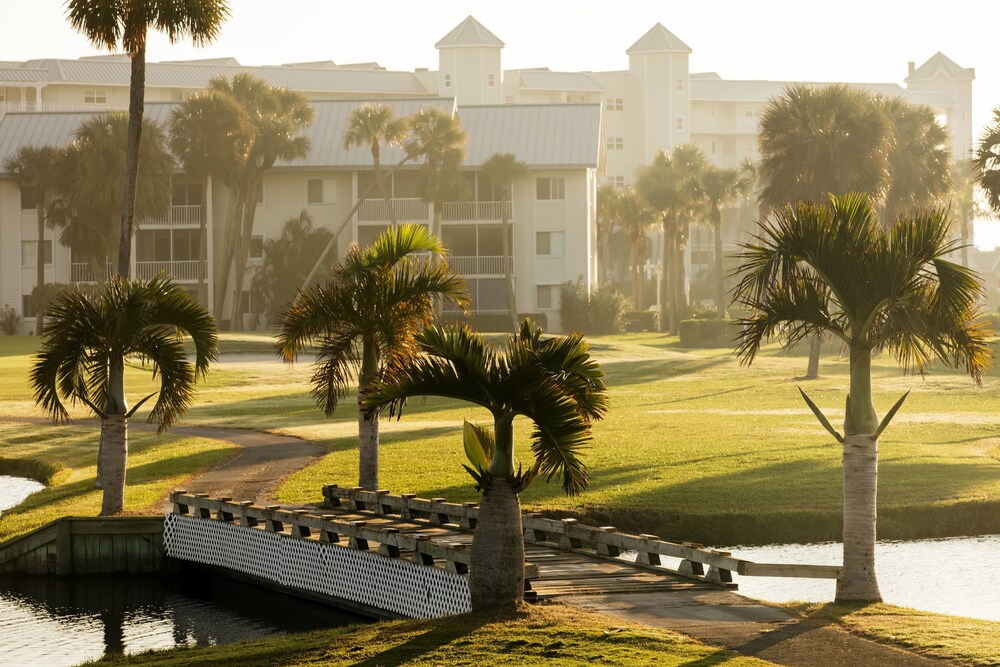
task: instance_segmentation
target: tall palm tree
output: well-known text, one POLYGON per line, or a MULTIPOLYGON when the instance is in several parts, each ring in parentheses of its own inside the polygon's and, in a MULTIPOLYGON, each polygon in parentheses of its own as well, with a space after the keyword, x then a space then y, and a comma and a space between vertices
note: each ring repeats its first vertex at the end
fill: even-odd
POLYGON ((709 220, 713 231, 714 247, 715 280, 716 284, 715 294, 717 315, 720 319, 725 317, 726 299, 722 233, 723 220, 721 209, 745 195, 750 185, 745 172, 735 169, 725 169, 712 166, 707 166, 702 176, 702 185, 705 198, 709 208, 709 220))
POLYGON ((602 285, 608 284, 612 271, 613 258, 611 243, 612 233, 615 227, 621 223, 620 207, 623 194, 621 189, 611 184, 604 184, 597 189, 596 198, 597 236, 596 241, 601 267, 600 273, 602 285))
POLYGON ((473 610, 514 607, 523 597, 524 544, 518 495, 540 474, 548 480, 559 476, 565 491, 572 495, 587 487, 587 471, 580 454, 591 438, 591 422, 602 418, 608 406, 603 376, 581 333, 542 339, 541 330, 526 319, 502 349, 495 348, 466 326, 429 327, 415 337, 422 355, 390 374, 383 375, 362 404, 376 413, 389 405, 391 415, 400 415, 407 398, 415 396, 439 396, 466 401, 487 409, 493 417, 493 441, 475 454, 474 469, 468 467, 483 494, 473 541, 469 583, 473 610), (533 421, 531 450, 535 461, 526 471, 514 468, 514 421, 520 415, 533 421))
POLYGON ((702 201, 700 178, 706 163, 704 155, 701 150, 690 144, 676 146, 672 154, 659 150, 652 164, 641 169, 636 184, 636 190, 647 204, 661 218, 663 251, 661 278, 661 307, 660 316, 661 330, 677 333, 685 304, 683 260, 688 227, 702 201))
POLYGON ((169 428, 190 406, 197 376, 204 376, 217 354, 216 325, 203 306, 194 302, 179 285, 163 277, 148 282, 128 281, 114 277, 91 297, 77 290, 64 291, 49 308, 50 321, 30 376, 36 402, 55 420, 69 419, 64 400, 79 401, 88 406, 102 422, 101 470, 103 485, 102 515, 118 514, 123 510, 128 448, 127 424, 138 408, 154 396, 158 396, 147 421, 158 424, 160 433, 169 428), (124 368, 129 359, 149 365, 154 378, 159 378, 159 391, 140 400, 130 409, 125 395, 124 368), (195 362, 189 362, 182 341, 188 335, 195 345, 195 362))
POLYGON ((457 201, 468 198, 470 186, 459 170, 465 158, 465 145, 467 137, 457 116, 447 113, 436 107, 430 107, 419 111, 409 118, 410 139, 405 144, 406 155, 413 159, 422 159, 418 172, 418 184, 423 200, 432 204, 433 212, 431 231, 435 236, 440 236, 443 205, 444 201, 457 201))
POLYGON ((123 196, 121 202, 121 226, 118 257, 118 275, 127 279, 130 271, 131 239, 135 229, 135 209, 144 109, 145 71, 145 55, 147 32, 150 27, 165 33, 172 44, 184 36, 190 36, 196 45, 204 45, 215 39, 229 13, 227 0, 145 0, 141 2, 123 2, 119 0, 68 0, 66 4, 67 17, 72 27, 86 36, 95 46, 113 51, 119 50, 129 54, 131 62, 128 138, 125 163, 123 196))
POLYGON ((378 489, 379 418, 362 410, 362 402, 378 378, 395 373, 416 354, 415 333, 433 320, 436 310, 435 300, 450 299, 464 309, 469 304, 465 284, 444 261, 430 263, 415 253, 444 254, 442 244, 422 225, 406 224, 389 228, 364 250, 353 245, 334 271, 333 279, 299 294, 278 316, 279 333, 276 350, 287 361, 293 361, 306 343, 318 341, 319 353, 312 381, 314 398, 327 415, 332 415, 341 398, 347 395, 352 374, 357 371, 360 469, 359 485, 371 489, 378 489))
POLYGON ((803 396, 822 424, 843 446, 843 573, 837 584, 837 600, 880 600, 874 565, 878 438, 906 397, 899 400, 880 422, 872 401, 871 362, 873 351, 886 350, 906 367, 920 370, 935 357, 947 365, 963 367, 978 384, 992 355, 987 338, 993 333, 975 322, 983 290, 975 272, 944 259, 959 243, 949 240, 948 210, 939 208, 897 219, 888 231, 879 224, 877 209, 866 194, 830 195, 829 203, 797 202, 761 224, 760 233, 741 251, 736 301, 751 313, 741 320, 737 352, 744 363, 750 365, 763 342, 781 333, 793 342, 820 331, 840 339, 850 352, 850 383, 842 436, 807 396, 803 396))
POLYGON ((232 191, 239 167, 247 156, 251 139, 250 122, 246 112, 232 96, 210 89, 191 96, 171 112, 169 123, 169 143, 171 151, 187 174, 201 180, 202 195, 199 232, 200 236, 199 248, 198 285, 199 300, 205 304, 209 303, 206 282, 208 193, 212 181, 224 182, 232 191))
POLYGON ((623 191, 619 191, 616 207, 618 219, 622 225, 630 243, 630 264, 631 292, 633 307, 637 310, 643 310, 643 278, 642 267, 645 258, 648 240, 647 233, 655 224, 656 220, 654 215, 632 186, 623 191))
MULTIPOLYGON (((49 146, 23 146, 5 160, 3 166, 5 171, 14 175, 15 181, 23 194, 28 189, 34 191, 35 196, 37 223, 36 281, 36 288, 45 284, 45 233, 47 204, 56 183, 56 166, 61 156, 60 149, 49 146)), ((44 313, 41 304, 36 304, 36 334, 41 335, 44 329, 44 313)))
MULTIPOLYGON (((993 109, 993 121, 985 127, 976 148, 972 163, 972 168, 976 182, 982 189, 986 197, 986 203, 994 213, 1000 213, 1000 106, 993 109)), ((969 239, 967 228, 962 238, 969 239)))
POLYGON ((397 220, 389 189, 386 184, 381 164, 381 150, 383 143, 386 147, 401 145, 407 135, 408 129, 408 119, 396 117, 393 107, 382 104, 364 104, 355 109, 351 114, 348 126, 344 136, 343 143, 345 149, 350 149, 355 146, 367 146, 371 151, 374 175, 386 207, 391 226, 396 226, 397 220))
POLYGON ((512 321, 513 331, 517 330, 519 326, 512 268, 510 213, 509 209, 512 208, 512 187, 514 180, 524 175, 527 170, 525 163, 517 159, 513 153, 495 153, 484 162, 481 168, 482 173, 491 179, 496 187, 500 187, 501 207, 501 224, 503 263, 508 310, 512 321))

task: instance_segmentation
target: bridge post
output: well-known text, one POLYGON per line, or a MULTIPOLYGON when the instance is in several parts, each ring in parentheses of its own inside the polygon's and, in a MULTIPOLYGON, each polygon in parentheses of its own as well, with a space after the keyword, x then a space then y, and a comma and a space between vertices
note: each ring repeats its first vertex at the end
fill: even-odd
POLYGON ((216 520, 228 523, 232 523, 234 519, 232 512, 223 507, 223 504, 231 501, 232 497, 219 497, 220 505, 216 513, 216 520))
MULTIPOLYGON (((339 543, 339 534, 336 532, 325 527, 320 532, 320 541, 326 543, 339 543)), ((332 520, 337 518, 337 516, 333 514, 323 514, 322 517, 325 520, 332 520)))
MULTIPOLYGON (((642 564, 656 566, 662 565, 659 554, 648 550, 637 550, 637 555, 636 562, 642 564)), ((648 534, 641 534, 640 538, 650 541, 659 541, 659 536, 648 534)))
POLYGON ((412 562, 423 565, 432 566, 434 565, 434 559, 432 555, 425 553, 422 549, 422 544, 425 542, 430 542, 432 536, 421 534, 415 535, 416 541, 411 558, 412 562))
MULTIPOLYGON (((291 533, 293 537, 303 538, 303 539, 311 537, 311 531, 309 527, 298 522, 294 522, 292 525, 291 533)), ((292 512, 298 516, 302 516, 308 514, 308 510, 302 509, 297 509, 292 512)))
MULTIPOLYGON (((600 555, 608 557, 617 557, 621 554, 618 547, 600 539, 595 536, 595 551, 600 555)), ((596 533, 613 533, 617 532, 617 528, 613 526, 602 526, 594 529, 596 533)))
POLYGON ((581 540, 568 534, 568 531, 572 529, 578 522, 576 519, 566 518, 561 520, 563 527, 563 532, 559 540, 560 547, 567 549, 581 549, 581 540))
POLYGON ((463 502, 462 506, 464 509, 464 513, 460 523, 460 527, 465 530, 475 531, 477 519, 471 516, 471 512, 470 510, 478 508, 478 503, 470 502, 463 502))
MULTIPOLYGON (((387 542, 381 542, 378 551, 379 554, 397 559, 400 555, 400 550, 398 546, 387 542)), ((395 535, 399 533, 399 530, 395 528, 384 528, 383 531, 389 535, 395 535)))
POLYGON ((409 500, 416 497, 416 494, 412 493, 404 493, 400 495, 402 502, 401 501, 400 515, 401 519, 408 521, 414 519, 413 514, 409 506, 409 500))
POLYGON ((252 516, 248 513, 248 509, 254 506, 253 501, 242 501, 238 504, 241 506, 240 525, 246 527, 252 528, 257 526, 258 522, 257 518, 252 516))

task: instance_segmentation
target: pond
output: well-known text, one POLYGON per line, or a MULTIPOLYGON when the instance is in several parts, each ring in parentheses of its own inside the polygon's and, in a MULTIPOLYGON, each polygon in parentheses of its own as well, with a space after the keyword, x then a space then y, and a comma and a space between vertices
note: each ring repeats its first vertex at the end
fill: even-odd
POLYGON ((0 514, 4 510, 11 508, 19 504, 30 495, 45 488, 41 483, 28 479, 3 475, 0 475, 0 514))
POLYGON ((182 646, 225 644, 280 633, 305 631, 362 622, 366 619, 342 611, 217 577, 184 574, 180 577, 138 576, 53 578, 39 577, 0 577, 0 664, 69 667, 110 654, 131 653, 182 646))
MULTIPOLYGON (((887 603, 932 612, 1000 621, 1000 568, 996 567, 1000 551, 1000 535, 906 541, 886 541, 878 543, 876 553, 876 571, 883 598, 887 603)), ((795 600, 819 602, 833 601, 835 592, 835 580, 752 577, 735 577, 741 594, 764 600, 780 602, 795 600)), ((720 548, 737 557, 758 562, 836 565, 842 561, 842 546, 838 543, 790 544, 746 547, 740 546, 720 548)))

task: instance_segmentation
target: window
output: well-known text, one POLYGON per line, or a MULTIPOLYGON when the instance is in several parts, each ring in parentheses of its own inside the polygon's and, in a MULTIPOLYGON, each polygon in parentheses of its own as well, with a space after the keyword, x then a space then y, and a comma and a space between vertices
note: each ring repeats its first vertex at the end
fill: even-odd
POLYGON ((676 121, 676 129, 680 131, 684 129, 684 118, 682 117, 678 117, 676 121))
POLYGON ((307 204, 312 205, 335 204, 337 200, 337 195, 336 182, 331 179, 309 179, 307 182, 307 204))
POLYGON ((444 77, 444 87, 447 88, 451 88, 452 82, 452 78, 450 74, 445 74, 444 77))
POLYGON ((264 206, 264 184, 263 179, 257 182, 255 189, 255 201, 256 205, 260 206, 264 206))
POLYGON ((35 188, 28 186, 21 188, 20 192, 21 210, 36 210, 38 204, 37 191, 35 188))
POLYGON ((564 256, 565 232, 536 232, 536 255, 541 256, 560 257, 564 256))
POLYGON ((32 318, 36 317, 35 307, 32 295, 28 294, 26 295, 22 295, 21 314, 23 318, 32 318))
POLYGON ((248 257, 251 259, 262 259, 264 252, 264 235, 252 235, 250 241, 249 252, 248 257))
POLYGON ((172 231, 172 261, 198 261, 200 254, 200 230, 196 229, 176 229, 172 231))
POLYGON ((265 305, 262 291, 258 290, 242 290, 241 311, 243 315, 259 315, 263 313, 265 309, 265 305))
POLYGON ((749 118, 753 118, 754 116, 754 111, 752 110, 745 110, 745 117, 749 118))
POLYGON ((607 98, 605 104, 605 111, 623 111, 623 98, 607 98))
POLYGON ((623 137, 609 137, 606 141, 606 149, 610 151, 617 150, 623 150, 624 146, 624 141, 623 137))
POLYGON ((540 201, 557 200, 564 200, 564 188, 565 186, 563 177, 544 177, 536 179, 536 199, 540 201))
POLYGON ((683 78, 677 78, 675 84, 675 88, 677 92, 682 92, 684 89, 684 82, 683 78))
POLYGON ((487 79, 488 77, 488 87, 490 88, 494 88, 496 83, 495 74, 489 73, 487 79))
POLYGON ((559 285, 536 285, 536 308, 540 310, 549 310, 558 308, 559 300, 559 285))
POLYGON ((618 189, 624 189, 625 185, 624 176, 608 176, 607 179, 608 184, 618 189))
MULTIPOLYGON (((37 267, 37 241, 21 241, 22 267, 37 267)), ((44 262, 47 266, 52 264, 52 240, 45 240, 43 248, 44 256, 44 262)))
POLYGON ((84 98, 84 102, 87 104, 107 104, 107 93, 106 89, 85 89, 84 98))

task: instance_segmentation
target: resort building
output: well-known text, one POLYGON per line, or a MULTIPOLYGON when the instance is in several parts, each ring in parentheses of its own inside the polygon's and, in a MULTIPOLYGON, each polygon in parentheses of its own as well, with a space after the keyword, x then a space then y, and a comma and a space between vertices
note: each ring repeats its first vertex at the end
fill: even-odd
MULTIPOLYGON (((438 70, 388 71, 373 63, 339 64, 329 61, 246 68, 233 59, 147 63, 147 114, 163 123, 173 105, 205 87, 212 78, 244 72, 305 94, 316 107, 316 119, 308 133, 313 148, 306 159, 276 165, 266 176, 255 220, 253 250, 259 266, 262 241, 279 234, 284 221, 306 209, 317 223, 336 231, 347 220, 337 245, 341 255, 349 242, 368 243, 389 221, 381 196, 371 195, 348 217, 370 183, 372 164, 367 149, 343 150, 342 141, 350 111, 366 101, 392 105, 400 116, 434 105, 458 115, 469 137, 464 168, 474 196, 471 201, 444 204, 442 233, 456 269, 468 279, 477 312, 505 312, 503 262, 513 265, 519 311, 547 313, 551 328, 558 328, 559 284, 579 280, 588 289, 596 284, 596 188, 602 182, 627 187, 656 153, 686 142, 699 146, 714 164, 731 167, 757 157, 757 125, 766 103, 792 82, 727 80, 715 73, 690 72, 691 47, 658 23, 627 48, 628 69, 603 72, 557 72, 544 69, 503 70, 503 41, 470 16, 437 42, 438 70), (479 171, 484 161, 495 152, 510 152, 526 164, 528 172, 514 183, 510 202, 499 201, 498 192, 479 171), (508 212, 513 228, 512 257, 502 257, 499 219, 508 212)), ((0 61, 0 162, 24 145, 65 145, 83 118, 101 111, 127 108, 130 66, 125 56, 111 55, 68 60, 0 61)), ((217 280, 227 197, 222 185, 210 186, 208 210, 201 210, 201 185, 179 172, 174 178, 173 203, 165 217, 141 221, 135 240, 133 275, 146 279, 164 270, 195 290, 199 223, 206 218, 209 248, 207 273, 211 293, 217 280)), ((911 62, 904 82, 851 84, 932 106, 950 132, 953 156, 966 156, 972 145, 971 100, 974 73, 938 53, 918 67, 911 62)), ((23 317, 23 331, 35 328, 31 294, 35 281, 36 216, 30 193, 20 193, 10 174, 0 173, 0 308, 8 304, 23 317)), ((391 183, 394 206, 400 221, 430 222, 430 206, 416 195, 412 164, 399 169, 391 183)), ((45 280, 65 283, 93 281, 92 270, 68 249, 53 243, 45 280)), ((711 260, 709 233, 693 230, 689 253, 693 275, 711 260)), ((727 244, 735 242, 754 213, 747 207, 726 212, 727 244)), ((403 156, 391 150, 383 157, 386 164, 403 156)), ((249 291, 249 275, 238 288, 249 291)))

